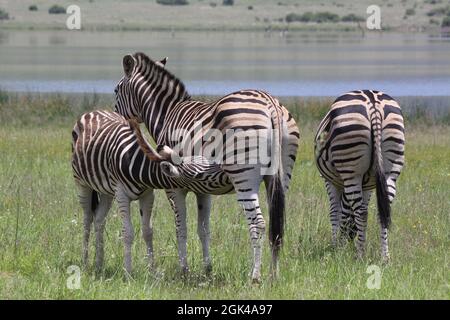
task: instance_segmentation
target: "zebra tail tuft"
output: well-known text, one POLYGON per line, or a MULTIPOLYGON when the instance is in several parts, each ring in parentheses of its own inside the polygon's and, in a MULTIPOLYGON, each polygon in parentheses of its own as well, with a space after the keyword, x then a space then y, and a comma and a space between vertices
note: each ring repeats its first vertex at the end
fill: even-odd
POLYGON ((391 221, 391 211, 390 204, 388 196, 388 187, 387 183, 386 178, 381 168, 377 167, 376 172, 376 187, 377 203, 380 221, 383 228, 389 228, 391 221))
POLYGON ((92 189, 91 200, 91 209, 94 213, 97 208, 99 203, 99 199, 97 191, 93 190, 92 189))
POLYGON ((270 203, 269 212, 270 218, 269 233, 269 237, 272 248, 273 254, 277 256, 280 249, 282 245, 283 236, 284 232, 285 216, 285 197, 284 190, 281 179, 280 173, 279 172, 272 177, 269 186, 270 203))

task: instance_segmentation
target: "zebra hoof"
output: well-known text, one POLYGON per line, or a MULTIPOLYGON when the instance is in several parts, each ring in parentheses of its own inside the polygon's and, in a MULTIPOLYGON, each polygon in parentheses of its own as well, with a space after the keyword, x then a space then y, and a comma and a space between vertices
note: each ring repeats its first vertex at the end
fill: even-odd
POLYGON ((181 272, 183 276, 187 276, 189 273, 189 267, 187 266, 182 266, 181 268, 181 272))
POLYGON ((206 264, 205 267, 205 272, 208 276, 209 275, 212 273, 212 264, 208 263, 210 264, 206 264))
POLYGON ((389 264, 390 260, 390 257, 388 253, 387 255, 383 255, 382 260, 382 264, 385 265, 389 264))
POLYGON ((256 271, 253 271, 252 276, 252 283, 255 284, 260 284, 261 282, 261 277, 260 272, 256 271))

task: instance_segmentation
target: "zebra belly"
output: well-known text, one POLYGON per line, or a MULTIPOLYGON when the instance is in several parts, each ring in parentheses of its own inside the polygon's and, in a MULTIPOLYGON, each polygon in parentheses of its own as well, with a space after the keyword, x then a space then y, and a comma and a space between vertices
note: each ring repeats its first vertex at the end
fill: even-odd
POLYGON ((107 194, 113 196, 115 195, 116 185, 116 181, 115 181, 111 179, 109 184, 106 183, 106 179, 99 180, 105 183, 100 183, 100 184, 96 183, 92 183, 87 179, 77 176, 73 176, 79 185, 92 189, 101 194, 107 194))

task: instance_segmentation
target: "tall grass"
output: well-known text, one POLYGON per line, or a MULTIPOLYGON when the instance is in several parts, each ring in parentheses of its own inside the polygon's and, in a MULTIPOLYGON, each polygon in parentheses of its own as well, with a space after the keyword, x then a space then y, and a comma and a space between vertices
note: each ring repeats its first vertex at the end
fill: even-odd
MULTIPOLYGON (((394 299, 448 299, 449 287, 448 269, 450 240, 448 229, 450 222, 450 125, 444 123, 408 120, 406 135, 406 165, 398 182, 398 193, 393 206, 393 223, 390 233, 391 264, 385 266, 381 264, 375 202, 371 202, 369 210, 367 258, 357 261, 353 245, 334 250, 330 247, 331 233, 328 215, 328 201, 323 182, 314 165, 312 144, 315 127, 330 103, 330 99, 282 99, 299 121, 301 141, 291 184, 287 197, 287 216, 285 242, 280 259, 280 278, 273 283, 268 282, 270 255, 267 239, 264 244, 263 265, 263 283, 258 286, 250 284, 249 275, 251 264, 250 244, 245 218, 233 195, 214 197, 211 220, 211 254, 213 261, 213 272, 209 277, 203 273, 201 247, 196 233, 197 221, 194 196, 188 195, 188 260, 192 270, 186 279, 179 274, 173 214, 162 191, 157 192, 154 208, 154 238, 156 269, 149 273, 146 268, 145 245, 140 236, 139 214, 132 214, 136 237, 133 246, 134 273, 131 281, 124 281, 121 220, 114 205, 107 219, 105 242, 105 269, 101 275, 95 276, 91 268, 81 269, 81 288, 73 291, 67 288, 67 268, 72 265, 81 266, 82 215, 70 167, 71 128, 76 118, 86 110, 113 106, 108 97, 79 97, 8 94, 0 105, 0 299, 30 298, 47 299, 125 299, 261 299, 394 299), (367 288, 367 267, 374 264, 382 269, 382 282, 379 291, 367 288)), ((262 211, 267 220, 267 206, 262 192, 262 211)), ((133 203, 132 211, 137 213, 137 205, 133 203)))
MULTIPOLYGON (((0 123, 19 125, 52 125, 57 124, 64 126, 72 124, 82 113, 96 109, 113 109, 114 103, 112 95, 92 93, 78 94, 46 93, 14 93, 0 90, 0 123)), ((410 123, 428 125, 450 125, 450 97, 399 97, 397 99, 401 106, 406 121, 410 123)), ((309 124, 313 122, 319 122, 327 112, 335 99, 330 97, 283 97, 279 100, 288 109, 299 124, 309 124)), ((192 98, 201 101, 213 101, 218 97, 201 95, 192 98)))

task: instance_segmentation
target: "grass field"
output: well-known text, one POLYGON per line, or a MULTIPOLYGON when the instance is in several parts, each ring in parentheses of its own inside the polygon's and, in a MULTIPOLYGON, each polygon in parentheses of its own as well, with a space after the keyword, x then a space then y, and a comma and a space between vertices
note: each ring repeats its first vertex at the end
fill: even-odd
MULTIPOLYGON (((409 117, 406 122, 406 165, 399 180, 397 197, 393 207, 393 223, 390 234, 391 264, 381 265, 374 200, 370 206, 367 257, 362 261, 355 260, 355 251, 352 245, 336 250, 330 247, 331 233, 328 217, 328 202, 323 183, 313 162, 313 136, 317 124, 329 101, 298 101, 287 105, 299 120, 301 143, 290 190, 287 197, 286 241, 281 256, 279 279, 271 284, 267 279, 270 257, 268 241, 264 242, 263 284, 253 286, 249 280, 251 261, 250 246, 246 223, 233 195, 216 197, 213 202, 211 254, 213 259, 213 274, 208 277, 203 274, 200 243, 196 234, 196 215, 193 195, 188 200, 188 255, 191 273, 185 280, 179 275, 173 215, 162 191, 157 192, 154 210, 154 237, 156 272, 150 273, 146 271, 145 246, 140 234, 140 222, 135 203, 133 219, 136 236, 133 249, 134 272, 132 281, 124 281, 122 241, 120 237, 121 221, 115 205, 110 212, 106 228, 105 269, 101 276, 95 277, 91 269, 81 271, 81 289, 71 290, 65 285, 68 278, 67 268, 72 265, 81 266, 82 212, 78 203, 70 166, 71 129, 76 117, 86 110, 105 105, 100 99, 87 97, 77 105, 61 96, 50 98, 11 97, 0 91, 0 299, 261 299, 450 299, 449 275, 450 147, 450 122, 409 117), (380 266, 382 273, 381 289, 367 289, 366 282, 370 275, 366 271, 371 264, 380 266)), ((264 205, 263 212, 267 220, 267 211, 264 205)))
MULTIPOLYGON (((0 1, 0 8, 9 13, 9 20, 0 20, 0 27, 11 29, 65 29, 66 14, 49 14, 48 10, 52 5, 57 4, 66 8, 72 4, 78 5, 81 10, 82 28, 86 30, 220 30, 266 30, 270 28, 274 29, 307 30, 358 30, 357 23, 336 22, 314 23, 286 23, 286 16, 291 13, 300 14, 307 12, 328 12, 342 17, 350 13, 365 19, 369 16, 366 12, 368 6, 376 4, 381 8, 382 30, 412 31, 439 30, 443 19, 444 15, 427 16, 429 12, 437 8, 446 8, 449 4, 449 0, 366 0, 362 1, 344 0, 283 0, 279 1, 265 0, 236 0, 234 6, 222 6, 222 0, 189 0, 189 5, 177 6, 158 5, 155 0, 130 0, 126 1, 112 0, 79 0, 75 2, 68 0, 61 1, 41 0, 24 0, 22 1, 0 1), (29 11, 29 5, 37 5, 37 11, 29 11)), ((364 19, 361 25, 365 26, 364 19)))

